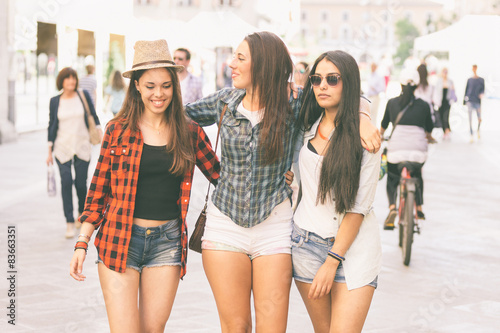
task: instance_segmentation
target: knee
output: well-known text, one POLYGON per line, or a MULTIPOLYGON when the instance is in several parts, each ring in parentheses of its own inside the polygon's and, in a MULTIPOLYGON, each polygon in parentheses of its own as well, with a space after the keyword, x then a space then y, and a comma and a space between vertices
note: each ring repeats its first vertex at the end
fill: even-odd
POLYGON ((230 320, 222 322, 221 324, 222 328, 222 332, 241 333, 251 333, 252 331, 252 326, 251 319, 235 318, 231 318, 230 320))

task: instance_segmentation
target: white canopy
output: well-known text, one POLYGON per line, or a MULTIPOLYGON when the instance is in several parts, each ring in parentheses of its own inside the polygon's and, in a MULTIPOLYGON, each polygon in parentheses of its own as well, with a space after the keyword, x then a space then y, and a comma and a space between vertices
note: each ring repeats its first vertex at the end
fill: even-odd
POLYGON ((421 56, 434 51, 439 52, 449 52, 449 76, 454 80, 457 93, 459 97, 463 96, 466 82, 472 74, 471 68, 473 64, 478 64, 478 75, 484 77, 486 82, 486 98, 500 98, 500 67, 499 63, 500 55, 500 16, 494 15, 467 15, 458 22, 449 27, 435 33, 420 37, 415 40, 414 47, 415 51, 421 56))

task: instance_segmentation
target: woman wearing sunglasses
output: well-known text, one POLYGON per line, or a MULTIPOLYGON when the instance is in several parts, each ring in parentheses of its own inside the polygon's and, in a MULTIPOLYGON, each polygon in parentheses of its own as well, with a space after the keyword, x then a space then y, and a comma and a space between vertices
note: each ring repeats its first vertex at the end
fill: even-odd
MULTIPOLYGON (((293 65, 286 46, 278 36, 269 32, 259 32, 248 35, 238 47, 230 64, 235 89, 223 89, 185 107, 188 115, 202 126, 218 123, 222 112, 227 105, 220 130, 221 148, 221 178, 209 202, 202 246, 202 256, 204 269, 213 292, 220 317, 222 332, 252 332, 251 297, 253 293, 257 332, 285 332, 288 313, 288 302, 292 276, 290 236, 292 227, 291 189, 285 182, 284 173, 291 168, 297 132, 296 122, 301 105, 301 99, 293 99, 288 89, 288 81, 292 74, 293 65)), ((364 120, 369 133, 372 126, 368 119, 364 120)), ((356 141, 361 145, 358 128, 356 141)))
POLYGON ((348 54, 342 51, 331 51, 323 54, 315 61, 305 88, 303 103, 299 118, 305 129, 304 142, 299 154, 298 163, 294 165, 294 171, 300 184, 302 195, 295 214, 292 236, 292 251, 293 275, 298 289, 304 301, 316 332, 361 332, 377 283, 377 276, 380 270, 381 247, 378 229, 372 206, 377 185, 380 165, 380 154, 372 154, 364 150, 359 140, 360 74, 356 61, 348 54))

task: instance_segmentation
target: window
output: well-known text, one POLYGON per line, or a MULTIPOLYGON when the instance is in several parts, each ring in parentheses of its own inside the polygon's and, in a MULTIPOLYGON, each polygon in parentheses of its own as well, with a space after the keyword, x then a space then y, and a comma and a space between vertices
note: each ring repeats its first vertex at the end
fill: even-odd
POLYGON ((136 0, 137 4, 140 5, 149 5, 151 4, 151 0, 136 0))
POLYGON ((350 17, 350 15, 349 11, 346 11, 342 12, 342 21, 346 22, 349 21, 350 17))
POLYGON ((303 10, 301 13, 301 19, 302 21, 306 21, 308 16, 306 11, 303 10))
POLYGON ((321 21, 324 22, 328 21, 330 16, 329 13, 330 15, 329 11, 323 10, 320 14, 321 21))
POLYGON ((193 0, 178 0, 178 6, 181 7, 188 7, 193 5, 193 0))
POLYGON ((347 41, 351 39, 352 31, 351 27, 349 25, 345 24, 340 28, 339 34, 339 38, 340 40, 347 41))

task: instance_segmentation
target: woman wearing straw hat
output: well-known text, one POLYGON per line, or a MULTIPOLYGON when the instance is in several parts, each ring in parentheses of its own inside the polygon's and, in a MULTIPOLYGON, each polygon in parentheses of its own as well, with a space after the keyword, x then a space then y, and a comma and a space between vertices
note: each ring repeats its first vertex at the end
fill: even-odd
POLYGON ((107 311, 111 332, 162 332, 170 314, 180 278, 185 275, 187 248, 186 217, 195 163, 212 183, 218 182, 220 165, 204 131, 185 116, 177 73, 182 66, 175 66, 165 40, 152 41, 138 41, 135 45, 134 63, 132 69, 122 74, 132 80, 121 110, 107 126, 98 163, 89 191, 84 212, 80 217, 82 227, 70 266, 70 275, 78 281, 83 281, 82 267, 93 230, 98 229, 95 242, 98 253, 98 271, 107 311))
MULTIPOLYGON (((248 35, 238 47, 230 64, 235 89, 226 88, 185 107, 188 115, 204 127, 217 122, 225 105, 229 106, 223 117, 220 131, 222 162, 221 177, 209 203, 202 247, 203 266, 214 295, 220 317, 222 332, 252 332, 251 305, 251 295, 253 291, 257 332, 286 332, 289 295, 292 276, 291 248, 290 239, 292 228, 291 188, 285 183, 285 173, 291 166, 297 129, 296 121, 301 105, 300 98, 302 91, 298 91, 299 99, 292 99, 288 91, 289 79, 293 70, 293 64, 285 44, 275 34, 268 32, 259 32, 248 35)), ((367 143, 365 148, 375 151, 380 144, 377 130, 372 126, 368 118, 363 116, 361 132, 367 143)))

